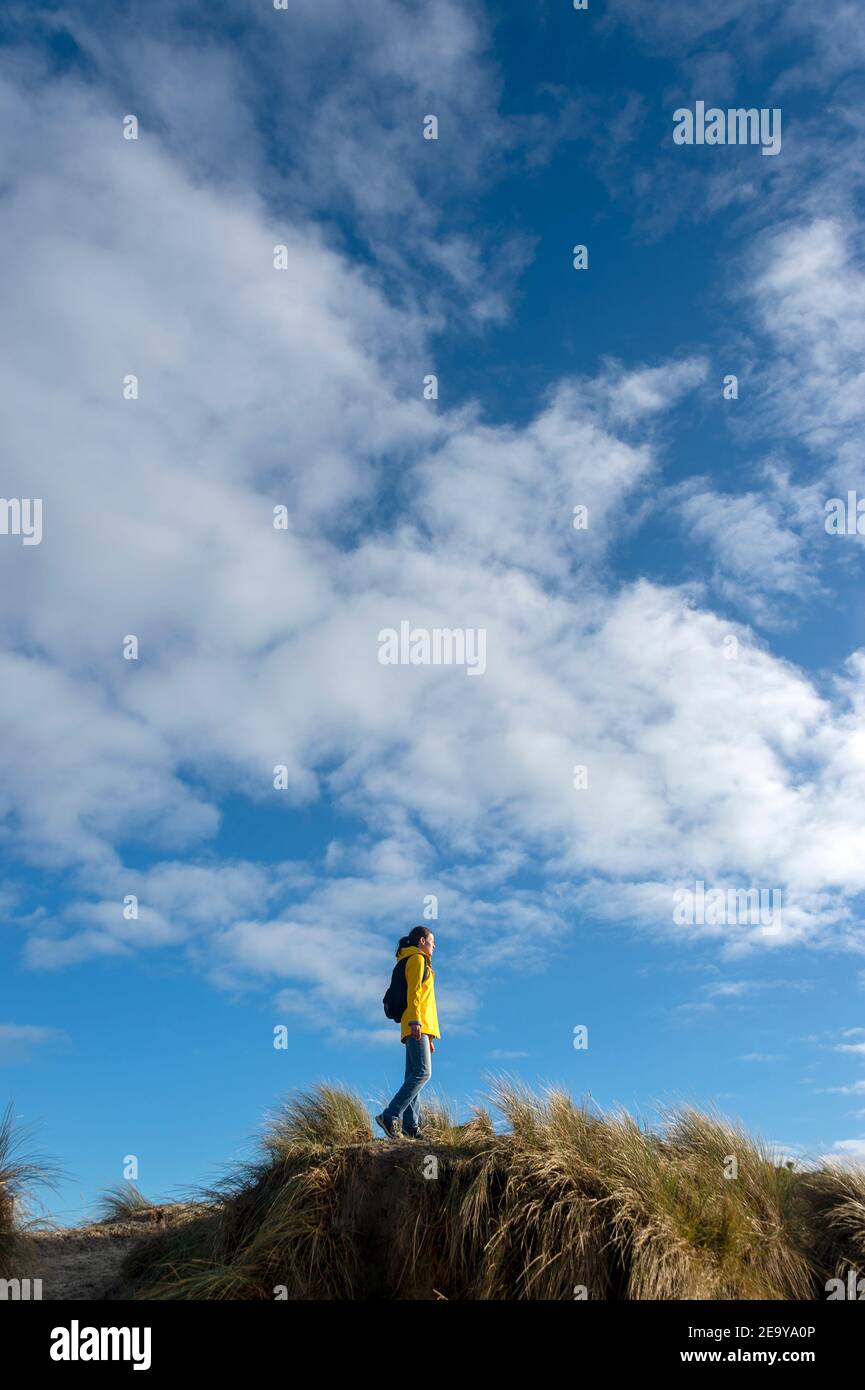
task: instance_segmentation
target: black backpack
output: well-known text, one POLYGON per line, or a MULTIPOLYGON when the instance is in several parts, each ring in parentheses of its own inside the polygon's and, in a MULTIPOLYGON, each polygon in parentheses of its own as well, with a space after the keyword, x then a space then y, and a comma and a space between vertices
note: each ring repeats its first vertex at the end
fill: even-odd
MULTIPOLYGON (((406 969, 408 957, 403 957, 395 966, 393 970, 390 984, 383 998, 384 1013, 387 1018, 400 1023, 407 1006, 407 992, 406 969)), ((427 979, 430 973, 430 967, 428 961, 424 957, 424 966, 423 983, 427 979)))

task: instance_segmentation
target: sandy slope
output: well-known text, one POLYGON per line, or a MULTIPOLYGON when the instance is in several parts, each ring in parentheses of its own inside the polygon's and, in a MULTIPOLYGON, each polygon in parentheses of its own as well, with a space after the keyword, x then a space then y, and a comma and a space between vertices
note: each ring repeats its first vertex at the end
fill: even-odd
POLYGON ((120 1267, 131 1247, 143 1237, 189 1216, 195 1209, 192 1205, 180 1204, 176 1206, 158 1207, 139 1218, 115 1222, 101 1222, 74 1228, 38 1232, 34 1234, 35 1263, 31 1276, 42 1279, 42 1301, 100 1300, 122 1299, 128 1297, 120 1276, 120 1267))
POLYGON ((42 1301, 103 1299, 121 1296, 119 1274, 121 1262, 138 1236, 120 1235, 111 1227, 95 1228, 39 1235, 37 1239, 38 1254, 34 1275, 42 1280, 42 1301))

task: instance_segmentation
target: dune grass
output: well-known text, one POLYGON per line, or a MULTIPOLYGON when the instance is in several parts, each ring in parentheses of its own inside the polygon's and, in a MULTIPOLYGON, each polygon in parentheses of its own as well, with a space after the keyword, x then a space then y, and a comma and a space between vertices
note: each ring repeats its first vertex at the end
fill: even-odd
POLYGON ((606 1114, 554 1089, 539 1096, 504 1079, 493 1084, 491 1104, 460 1125, 447 1101, 434 1099, 425 1105, 421 1142, 374 1140, 366 1105, 350 1090, 324 1085, 293 1097, 269 1120, 257 1156, 202 1196, 201 1214, 191 1223, 139 1244, 124 1270, 138 1297, 169 1299, 766 1299, 821 1299, 827 1278, 865 1270, 865 1172, 824 1166, 797 1170, 779 1162, 764 1145, 721 1116, 683 1107, 664 1112, 652 1127, 623 1112, 606 1114))
POLYGON ((59 1173, 55 1165, 29 1148, 32 1136, 30 1131, 15 1127, 13 1108, 11 1101, 0 1116, 0 1278, 7 1279, 26 1277, 33 1262, 33 1244, 30 1234, 34 1220, 24 1215, 24 1204, 36 1188, 55 1186, 59 1173))
POLYGON ((106 1189, 98 1198, 97 1205, 99 1220, 106 1222, 122 1222, 136 1219, 153 1211, 155 1205, 147 1198, 130 1182, 121 1182, 106 1189))

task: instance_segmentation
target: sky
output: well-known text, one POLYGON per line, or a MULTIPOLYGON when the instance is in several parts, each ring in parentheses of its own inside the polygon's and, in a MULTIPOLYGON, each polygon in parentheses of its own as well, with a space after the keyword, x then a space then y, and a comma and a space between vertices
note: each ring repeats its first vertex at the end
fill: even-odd
POLYGON ((374 1110, 401 1081, 403 1053, 381 1006, 398 938, 419 922, 434 927, 440 1028, 433 1081, 465 1117, 500 1073, 655 1120, 665 1105, 715 1107, 797 1160, 865 1161, 865 619, 856 497, 865 498, 864 20, 850 0, 746 0, 499 3, 316 0, 12 4, 0 29, 3 506, 0 510, 0 1089, 66 1175, 44 1209, 72 1223, 130 1171, 147 1197, 169 1199, 215 1179, 254 1145, 265 1117, 290 1093, 327 1080, 352 1086, 374 1110), (698 102, 706 112, 752 108, 779 122, 780 144, 674 140, 698 102), (478 659, 425 662, 423 636, 447 630, 478 659), (382 661, 384 633, 420 634, 413 660, 382 661), (769 924, 742 907, 750 891, 773 905, 769 924))

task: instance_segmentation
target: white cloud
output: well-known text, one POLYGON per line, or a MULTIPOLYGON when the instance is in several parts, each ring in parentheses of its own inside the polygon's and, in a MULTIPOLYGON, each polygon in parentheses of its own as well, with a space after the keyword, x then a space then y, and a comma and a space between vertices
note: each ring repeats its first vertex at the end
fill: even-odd
MULTIPOLYGON (((803 601, 819 592, 810 554, 789 515, 789 487, 782 496, 752 491, 736 494, 721 494, 706 481, 694 480, 678 489, 680 515, 690 540, 712 555, 714 570, 713 594, 739 604, 749 616, 765 627, 780 627, 789 616, 790 600, 803 601)), ((823 515, 822 499, 812 510, 812 532, 819 536, 823 515)))
POLYGON ((640 0, 611 0, 605 19, 607 24, 628 23, 642 42, 670 57, 689 55, 714 57, 718 50, 708 47, 709 36, 724 32, 724 53, 734 55, 741 66, 747 61, 750 72, 769 55, 777 68, 779 48, 787 86, 792 83, 794 74, 799 83, 822 82, 858 68, 865 53, 865 42, 856 6, 847 0, 827 0, 817 7, 808 0, 768 0, 757 8, 747 0, 717 0, 710 6, 682 6, 675 0, 663 0, 648 7, 640 0))
POLYGON ((812 982, 805 980, 790 980, 774 978, 765 980, 744 979, 714 982, 705 986, 706 993, 712 998, 739 998, 772 989, 791 989, 800 991, 812 988, 812 982))
POLYGON ((9 1023, 0 1023, 0 1065, 11 1065, 29 1061, 35 1049, 68 1041, 66 1034, 61 1029, 32 1025, 20 1025, 9 1023))
MULTIPOLYGON (((614 545, 631 534, 660 468, 657 423, 707 376, 701 356, 631 368, 608 362, 595 379, 565 379, 523 428, 487 425, 476 408, 432 410, 420 397, 432 324, 309 229, 236 182, 207 186, 149 132, 139 143, 122 141, 116 116, 70 80, 50 109, 6 80, 0 91, 6 127, 4 409, 11 439, 6 491, 44 496, 46 537, 39 548, 0 547, 0 582, 18 598, 3 620, 3 733, 11 767, 2 807, 20 853, 41 864, 71 869, 69 904, 33 934, 30 962, 44 966, 173 943, 224 985, 276 982, 360 1012, 381 995, 381 961, 393 922, 416 916, 425 892, 440 891, 460 947, 482 957, 486 924, 500 924, 497 959, 533 969, 556 946, 577 902, 592 899, 599 916, 659 914, 676 886, 695 878, 784 889, 784 929, 777 942, 863 946, 849 898, 865 889, 861 662, 831 699, 742 630, 739 660, 724 660, 726 623, 694 588, 618 581, 607 564, 614 545), (245 795, 274 814, 327 797, 368 826, 361 846, 334 844, 326 866, 214 864, 207 856, 226 794, 245 795), (404 619, 423 625, 484 627, 489 666, 482 680, 448 668, 381 667, 376 634, 404 619), (133 874, 120 861, 130 841, 171 857, 133 874), (531 894, 510 881, 529 860, 548 886, 531 894), (124 923, 118 902, 129 891, 142 897, 138 923, 124 923), (140 637, 140 661, 124 662, 120 643, 129 632, 140 637), (140 400, 120 398, 126 372, 140 376, 140 400), (272 790, 274 764, 289 767, 289 792, 272 790), (270 525, 275 502, 289 506, 289 531, 270 525), (573 531, 573 505, 589 506, 589 531, 573 531), (289 270, 273 271, 273 243, 288 246, 289 270), (333 986, 333 961, 343 953, 354 966, 333 986), (588 767, 588 790, 574 790, 574 765, 588 767)), ((450 990, 453 1017, 470 1021, 475 1000, 450 990)), ((780 544, 775 568, 788 588, 796 561, 780 544)))
POLYGON ((820 1162, 845 1166, 852 1165, 858 1166, 865 1165, 865 1137, 855 1138, 835 1141, 831 1151, 820 1156, 820 1162))
POLYGON ((786 434, 798 437, 810 448, 826 457, 826 473, 853 488, 862 478, 861 447, 865 432, 865 369, 861 366, 865 342, 865 272, 856 249, 859 234, 850 218, 823 216, 804 219, 774 231, 759 252, 752 292, 760 323, 778 348, 766 373, 764 408, 770 421, 786 434))
POLYGON ((112 13, 110 29, 78 11, 60 11, 44 21, 79 46, 90 72, 125 110, 139 111, 146 131, 155 133, 194 178, 225 186, 266 188, 275 205, 291 208, 297 218, 325 218, 335 238, 349 234, 361 242, 402 297, 418 296, 438 322, 457 315, 468 328, 505 318, 513 285, 531 252, 531 241, 506 229, 492 258, 464 222, 457 198, 478 193, 509 165, 534 162, 569 133, 556 111, 504 114, 500 109, 500 80, 488 52, 491 28, 482 9, 450 0, 432 0, 421 9, 398 0, 374 0, 347 10, 340 0, 301 0, 284 11, 227 0, 221 9, 238 37, 230 44, 215 43, 211 20, 194 6, 180 7, 172 0, 152 0, 148 33, 121 10, 112 13), (439 119, 439 140, 423 139, 423 120, 430 113, 439 119))
MULTIPOLYGON (((758 240, 775 232, 780 224, 823 218, 828 208, 838 215, 855 212, 865 173, 865 121, 849 85, 862 66, 863 38, 857 7, 848 0, 829 0, 818 6, 807 0, 769 0, 757 7, 741 0, 685 8, 674 0, 648 5, 639 0, 611 0, 600 24, 601 31, 628 25, 650 56, 660 58, 654 69, 660 104, 652 129, 660 133, 655 160, 609 161, 599 172, 612 194, 634 218, 636 234, 653 241, 681 222, 712 224, 730 253, 731 282, 739 278, 740 245, 736 234, 758 240), (783 140, 780 158, 754 159, 753 148, 727 149, 721 159, 712 148, 683 149, 672 144, 672 112, 697 100, 726 109, 740 105, 746 90, 750 106, 780 110, 783 140)), ((739 336, 735 354, 741 359, 746 348, 739 336)))

